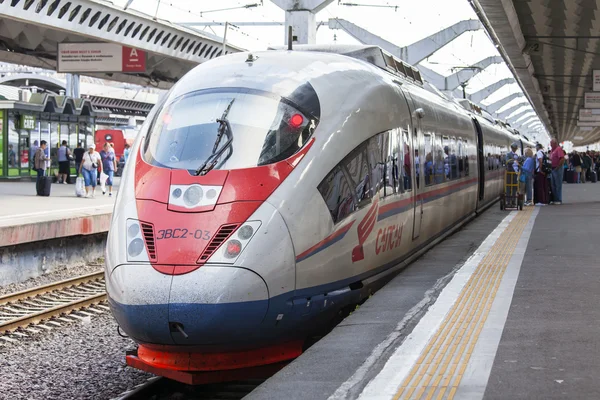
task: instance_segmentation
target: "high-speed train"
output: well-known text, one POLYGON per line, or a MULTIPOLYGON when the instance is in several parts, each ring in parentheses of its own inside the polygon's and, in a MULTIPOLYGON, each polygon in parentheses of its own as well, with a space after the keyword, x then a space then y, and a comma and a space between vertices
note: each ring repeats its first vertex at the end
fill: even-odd
POLYGON ((136 354, 127 358, 130 365, 177 379, 203 371, 230 370, 279 362, 299 356, 305 338, 331 321, 344 307, 360 303, 407 263, 499 198, 503 186, 504 156, 511 143, 533 145, 467 102, 463 104, 447 98, 422 80, 418 70, 373 46, 299 47, 295 49, 231 54, 199 65, 180 80, 150 114, 132 148, 115 205, 106 250, 106 281, 110 307, 121 329, 139 344, 136 354))

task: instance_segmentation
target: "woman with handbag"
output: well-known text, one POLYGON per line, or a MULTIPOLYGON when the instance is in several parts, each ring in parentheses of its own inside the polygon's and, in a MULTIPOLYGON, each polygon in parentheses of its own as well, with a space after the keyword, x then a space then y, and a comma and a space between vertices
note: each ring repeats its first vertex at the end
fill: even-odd
POLYGON ((99 153, 95 151, 95 144, 91 143, 88 147, 88 152, 84 153, 82 161, 79 172, 83 175, 85 183, 85 198, 89 197, 90 185, 92 188, 91 198, 95 197, 95 189, 97 182, 97 178, 98 168, 100 168, 100 172, 102 172, 102 165, 101 158, 99 153))

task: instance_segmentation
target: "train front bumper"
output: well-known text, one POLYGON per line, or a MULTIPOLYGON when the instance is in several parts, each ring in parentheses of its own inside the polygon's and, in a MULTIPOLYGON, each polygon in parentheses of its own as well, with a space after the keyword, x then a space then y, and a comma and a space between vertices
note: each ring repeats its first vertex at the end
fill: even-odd
POLYGON ((112 312, 121 328, 125 333, 139 343, 163 345, 202 346, 231 345, 238 342, 246 343, 260 336, 260 328, 269 306, 269 298, 267 286, 259 275, 246 269, 229 266, 204 266, 190 273, 181 275, 171 275, 160 273, 149 264, 123 264, 113 269, 107 280, 107 291, 112 312))

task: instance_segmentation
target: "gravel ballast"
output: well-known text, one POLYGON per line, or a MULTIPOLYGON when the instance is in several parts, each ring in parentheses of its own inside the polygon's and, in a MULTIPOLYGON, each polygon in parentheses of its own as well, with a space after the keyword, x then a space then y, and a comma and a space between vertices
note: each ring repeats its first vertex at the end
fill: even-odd
POLYGON ((134 342, 117 334, 117 325, 109 311, 102 314, 64 325, 51 331, 45 331, 27 338, 19 339, 17 343, 6 344, 0 340, 0 398, 5 399, 47 400, 52 399, 92 399, 97 400, 112 399, 146 381, 151 375, 126 366, 125 361, 125 351, 136 348, 134 342))
POLYGON ((35 287, 57 282, 63 280, 89 274, 103 270, 103 264, 95 263, 96 264, 72 266, 64 266, 59 269, 56 269, 51 272, 22 282, 14 283, 4 286, 0 286, 0 296, 28 289, 35 287))

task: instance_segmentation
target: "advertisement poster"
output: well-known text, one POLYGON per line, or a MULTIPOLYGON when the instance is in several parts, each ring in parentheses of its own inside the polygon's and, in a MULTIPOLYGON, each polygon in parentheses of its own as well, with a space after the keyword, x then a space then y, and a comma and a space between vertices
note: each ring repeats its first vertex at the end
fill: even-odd
POLYGON ((579 121, 585 121, 589 122, 596 121, 600 121, 600 109, 580 109, 579 112, 579 121))
POLYGON ((587 92, 585 93, 584 102, 584 107, 587 109, 600 108, 600 93, 592 92, 587 92))
POLYGON ((106 72, 146 72, 146 52, 141 50, 112 43, 94 43, 87 42, 83 43, 59 43, 58 47, 57 62, 57 71, 61 73, 106 72))

